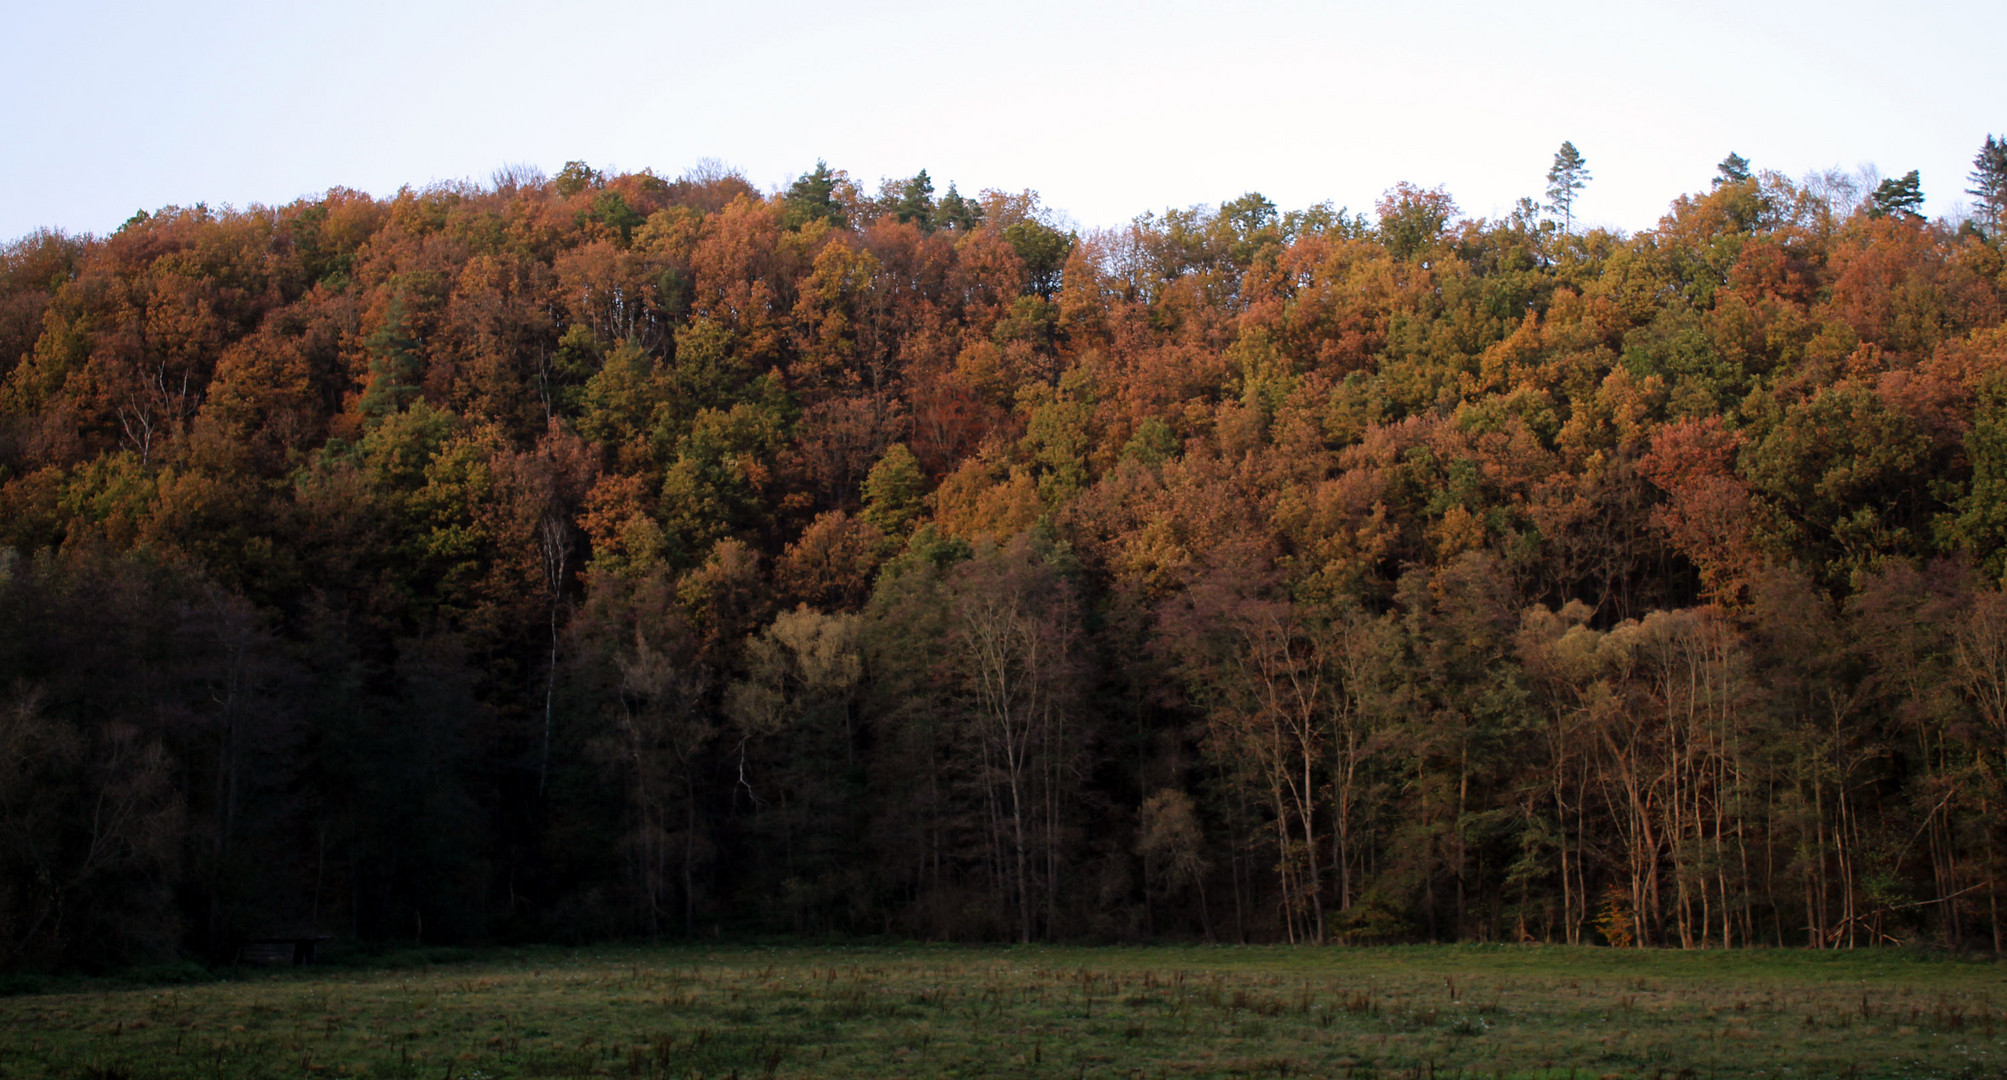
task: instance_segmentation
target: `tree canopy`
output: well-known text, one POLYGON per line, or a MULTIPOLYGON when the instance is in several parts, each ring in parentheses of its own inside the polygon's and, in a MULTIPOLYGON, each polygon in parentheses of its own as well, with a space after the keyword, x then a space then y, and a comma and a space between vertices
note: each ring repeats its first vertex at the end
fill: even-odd
POLYGON ((1588 163, 1564 143, 1547 190, 1561 228, 1528 203, 1502 221, 1469 217, 1446 190, 1399 183, 1367 214, 1245 195, 1082 230, 1028 192, 936 190, 925 171, 868 191, 822 161, 772 194, 715 162, 674 178, 569 165, 375 197, 342 188, 276 208, 161 207, 102 237, 41 232, 0 248, 0 967, 99 967, 176 954, 226 957, 244 939, 306 925, 360 940, 479 942, 748 933, 888 933, 965 940, 1569 941, 1641 946, 2000 945, 2007 731, 2007 267, 1998 230, 1924 219, 1916 172, 1863 193, 1759 170, 1736 155, 1638 235, 1572 226, 1588 163))
POLYGON ((1547 194, 1551 210, 1562 218, 1563 233, 1572 233, 1573 209, 1576 196, 1592 178, 1586 160, 1570 141, 1564 141, 1555 155, 1553 163, 1547 174, 1547 194))

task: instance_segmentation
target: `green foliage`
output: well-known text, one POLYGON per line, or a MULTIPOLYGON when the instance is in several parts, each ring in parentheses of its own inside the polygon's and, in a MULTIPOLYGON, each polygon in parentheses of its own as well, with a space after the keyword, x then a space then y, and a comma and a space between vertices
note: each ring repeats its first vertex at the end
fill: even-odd
POLYGON ((642 443, 655 436, 669 407, 673 391, 658 359, 644 353, 633 340, 624 340, 611 350, 578 392, 578 431, 586 437, 615 449, 642 443))
POLYGON ((1576 196, 1592 178, 1586 160, 1570 141, 1563 141, 1546 176, 1549 209, 1562 218, 1562 229, 1564 234, 1572 233, 1573 212, 1576 196))
POLYGON ((676 330, 673 358, 664 373, 671 391, 664 435, 682 429, 698 409, 727 407, 759 389, 754 372, 742 355, 729 328, 718 320, 698 317, 676 330))
POLYGON ((932 230, 935 226, 935 206, 933 198, 934 186, 925 169, 896 187, 889 205, 890 211, 897 221, 915 223, 923 232, 932 230))
POLYGON ((1089 456, 1093 448, 1094 387, 1091 379, 1077 369, 1063 377, 1058 388, 1033 387, 1019 403, 1029 411, 1023 446, 1039 468, 1038 485, 1040 497, 1048 506, 1059 506, 1072 499, 1091 483, 1089 456))
POLYGON ((412 492, 423 485, 426 469, 461 425, 456 416, 433 408, 421 400, 405 411, 385 418, 383 422, 373 427, 357 447, 359 460, 377 487, 395 492, 412 492))
POLYGON ((1900 177, 1883 180, 1870 195, 1867 212, 1872 217, 1895 217, 1916 220, 1921 218, 1920 210, 1925 200, 1921 191, 1919 171, 1914 169, 1900 177))
POLYGON ((1167 424, 1154 416, 1143 420, 1123 448, 1121 455, 1124 460, 1133 460, 1150 467, 1158 466, 1171 459, 1178 453, 1179 446, 1175 435, 1167 424))
POLYGON ((1997 239, 2002 226, 2007 224, 2007 140, 1989 134, 1974 159, 1973 169, 1968 178, 1972 186, 1965 190, 1978 201, 1977 215, 1997 239))
POLYGON ((1752 178, 1749 161, 1736 153, 1732 152, 1716 166, 1717 175, 1712 182, 1716 188, 1726 184, 1740 184, 1749 182, 1752 178))
MULTIPOLYGON (((972 557, 974 552, 968 541, 950 536, 931 523, 920 525, 909 539, 905 553, 886 568, 881 580, 890 582, 900 578, 902 573, 922 568, 937 571, 972 557)), ((879 602, 874 595, 874 604, 879 602)))
POLYGON ((1864 387, 1843 385, 1823 389, 1809 400, 1791 405, 1750 444, 1741 467, 1754 488, 1774 501, 1779 546, 1792 551, 1807 565, 1821 569, 1832 583, 1841 584, 1888 558, 1915 558, 1928 552, 1930 483, 1935 463, 1929 436, 1906 415, 1888 408, 1878 396, 1864 387))
POLYGON ((1455 203, 1443 189, 1424 190, 1404 182, 1386 194, 1378 204, 1380 237, 1390 252, 1398 259, 1415 259, 1427 252, 1441 239, 1444 229, 1458 211, 1455 203))
POLYGON ((1625 367, 1641 377, 1655 377, 1676 390, 1687 388, 1700 415, 1711 415, 1740 400, 1750 389, 1746 370, 1723 356, 1707 332, 1699 314, 1688 305, 1677 303, 1662 306, 1650 322, 1624 334, 1622 360, 1625 367))
POLYGON ((686 433, 678 438, 662 484, 659 519, 666 531, 672 562, 691 566, 725 536, 755 534, 766 526, 769 517, 767 489, 774 481, 774 458, 786 444, 794 418, 793 404, 773 379, 762 379, 759 399, 736 403, 728 409, 704 408, 695 415, 686 433))
POLYGON ((788 227, 797 230, 819 220, 839 229, 848 225, 846 210, 836 197, 840 185, 846 181, 843 171, 830 169, 825 162, 818 160, 814 169, 797 178, 790 186, 786 196, 786 219, 788 227))
POLYGON ((565 198, 571 198, 587 190, 600 187, 604 182, 604 175, 581 161, 574 160, 566 162, 553 179, 553 186, 559 195, 565 198))
POLYGON ((1034 220, 1013 222, 1002 230, 1002 235, 1022 261, 1027 270, 1029 288, 1041 298, 1052 299, 1061 284, 1061 274, 1077 238, 1034 220))
POLYGON ((1276 205, 1258 192, 1250 192, 1221 204, 1216 220, 1227 232, 1231 239, 1230 258, 1236 266, 1249 266, 1262 259, 1272 259, 1284 244, 1282 224, 1276 205))
POLYGON ((601 369, 605 361, 606 347, 586 325, 574 324, 568 328, 552 351, 547 370, 539 373, 545 384, 543 390, 551 399, 556 409, 566 415, 577 415, 584 406, 585 387, 601 369))
POLYGON ((1972 429, 1964 438, 1965 451, 1970 462, 1971 476, 1969 487, 1938 525, 1949 543, 1969 553, 1995 579, 2007 576, 2007 395, 1997 383, 1986 388, 1972 429))
POLYGON ((918 460, 902 442, 891 445, 869 471, 863 485, 864 519, 877 527, 887 536, 896 537, 905 535, 923 513, 926 481, 918 460))
POLYGON ((602 190, 594 197, 589 215, 590 220, 605 226, 616 234, 624 244, 631 239, 634 229, 645 222, 645 216, 631 207, 626 199, 620 192, 612 190, 602 190))
POLYGON ((979 227, 983 222, 984 212, 980 202, 962 197, 952 182, 947 192, 943 195, 933 213, 933 221, 941 228, 949 229, 959 233, 967 233, 979 227))
POLYGON ((369 377, 359 407, 364 416, 380 419, 400 411, 412 403, 421 392, 424 373, 423 343, 410 327, 411 315, 403 294, 394 295, 380 327, 364 342, 369 358, 369 377))
POLYGON ((1024 295, 1012 300, 1004 316, 997 321, 990 334, 991 341, 999 345, 1021 344, 1041 353, 1049 353, 1057 343, 1059 308, 1054 302, 1037 295, 1024 295))
POLYGON ((1362 239, 1371 233, 1371 225, 1365 215, 1351 213, 1344 207, 1336 207, 1328 200, 1305 208, 1286 211, 1280 217, 1280 230, 1285 239, 1291 241, 1303 237, 1330 237, 1334 239, 1362 239))

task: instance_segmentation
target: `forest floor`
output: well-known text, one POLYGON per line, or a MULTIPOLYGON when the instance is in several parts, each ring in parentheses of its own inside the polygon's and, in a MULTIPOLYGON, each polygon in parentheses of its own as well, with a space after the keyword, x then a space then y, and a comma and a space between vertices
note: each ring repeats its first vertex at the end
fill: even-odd
POLYGON ((2007 1075, 2007 964, 1897 951, 1640 952, 1560 947, 986 947, 906 945, 703 945, 387 955, 312 969, 255 970, 188 985, 89 983, 0 997, 0 1078, 325 1076, 497 1080, 504 1077, 1200 1077, 1958 1077, 2007 1075))

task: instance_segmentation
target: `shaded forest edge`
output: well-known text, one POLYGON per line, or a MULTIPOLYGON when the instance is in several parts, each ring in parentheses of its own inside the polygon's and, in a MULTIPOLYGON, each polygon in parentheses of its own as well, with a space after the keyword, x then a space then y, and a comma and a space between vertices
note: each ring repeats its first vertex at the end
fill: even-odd
POLYGON ((1257 194, 1082 234, 1025 193, 937 194, 925 172, 871 194, 825 165, 768 195, 727 170, 606 176, 580 164, 376 198, 344 189, 275 209, 162 209, 101 238, 38 233, 0 251, 0 969, 95 969, 183 956, 226 961, 246 939, 319 930, 364 943, 556 942, 737 933, 880 934, 953 941, 1537 941, 1688 947, 1926 945, 1999 950, 2007 767, 2006 145, 1989 137, 1975 167, 1979 214, 1957 224, 1921 218, 1914 174, 1868 189, 1836 175, 1793 181, 1730 156, 1715 180, 1637 236, 1571 229, 1583 159, 1503 221, 1466 218, 1446 192, 1399 184, 1367 216, 1323 205, 1285 213, 1257 194))

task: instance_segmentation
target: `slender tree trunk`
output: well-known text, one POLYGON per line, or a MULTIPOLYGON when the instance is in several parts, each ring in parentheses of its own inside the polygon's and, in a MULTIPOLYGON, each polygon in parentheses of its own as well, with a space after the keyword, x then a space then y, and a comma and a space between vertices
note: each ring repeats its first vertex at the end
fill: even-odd
POLYGON ((538 779, 538 799, 542 802, 546 791, 553 728, 555 683, 558 667, 559 645, 559 610, 563 600, 570 555, 569 527, 554 505, 548 505, 538 524, 536 537, 544 569, 548 600, 549 649, 538 779))
POLYGON ((1042 728, 1046 742, 1043 758, 1047 776, 1045 787, 1046 820, 1044 827, 1046 915, 1043 935, 1048 941, 1053 939, 1058 922, 1057 902, 1059 886, 1060 794, 1062 774, 1065 764, 1058 751, 1067 744, 1063 713, 1056 718, 1048 695, 1044 700, 1042 728))
POLYGON ((1563 714, 1556 709, 1551 738, 1552 755, 1550 781, 1557 830, 1557 847, 1563 903, 1562 919, 1563 939, 1569 944, 1577 944, 1573 916, 1575 900, 1571 871, 1565 784, 1566 757, 1565 744, 1565 728, 1563 714))
POLYGON ((1244 899, 1243 889, 1251 890, 1251 870, 1246 867, 1247 847, 1242 827, 1250 816, 1246 801, 1245 787, 1234 783, 1234 788, 1241 813, 1229 831, 1230 843, 1230 880, 1234 888, 1236 941, 1241 944, 1247 944, 1245 909, 1251 902, 1251 897, 1244 899))
POLYGON ((1277 867, 1281 907, 1288 942, 1293 945, 1298 943, 1297 924, 1298 903, 1293 884, 1295 859, 1292 854, 1287 817, 1287 806, 1278 783, 1271 777, 1271 800, 1274 808, 1278 849, 1277 867))
POLYGON ((1808 894, 1810 898, 1808 932, 1815 948, 1825 948, 1830 910, 1827 876, 1829 857, 1827 843, 1822 780, 1814 779, 1812 835, 1812 857, 1807 868, 1808 894))
POLYGON ((1325 937, 1324 911, 1321 897, 1322 871, 1319 862, 1315 828, 1314 746, 1306 740, 1299 740, 1302 788, 1296 797, 1304 840, 1304 848, 1307 865, 1307 891, 1312 913, 1312 925, 1306 928, 1314 944, 1323 944, 1325 937))
POLYGON ((1461 940, 1465 933, 1467 914, 1466 878, 1467 846, 1466 824, 1469 788, 1469 732, 1463 732, 1459 745, 1458 792, 1454 833, 1456 856, 1455 872, 1456 924, 1457 939, 1461 940))
POLYGON ((1027 885, 1027 864, 1020 782, 1016 761, 1012 761, 1009 784, 1012 806, 1012 821, 1020 931, 1020 943, 1029 945, 1031 938, 1031 908, 1027 885))
POLYGON ((557 670, 559 644, 557 607, 554 602, 549 609, 549 651, 542 734, 538 779, 538 798, 542 801, 546 791, 553 726, 555 681, 557 670))
POLYGON ((224 877, 234 838, 234 822, 238 793, 240 751, 237 710, 242 654, 241 647, 231 644, 226 646, 229 658, 225 678, 225 694, 220 703, 221 709, 214 796, 215 800, 216 832, 212 847, 212 864, 209 889, 210 913, 209 939, 212 948, 219 946, 224 916, 222 906, 224 877))
MULTIPOLYGON (((2003 951, 2003 930, 2000 918, 1995 869, 1996 861, 1990 843, 1985 858, 1986 889, 1988 900, 1993 948, 1997 955, 2003 951)), ((1994 832, 1988 797, 1981 796, 1981 820, 1986 822, 1984 836, 1990 842, 1994 832)))
POLYGON ((697 818, 695 794, 695 777, 686 765, 685 776, 685 814, 684 847, 681 871, 682 875, 684 910, 684 935, 686 939, 694 938, 694 859, 697 818))

